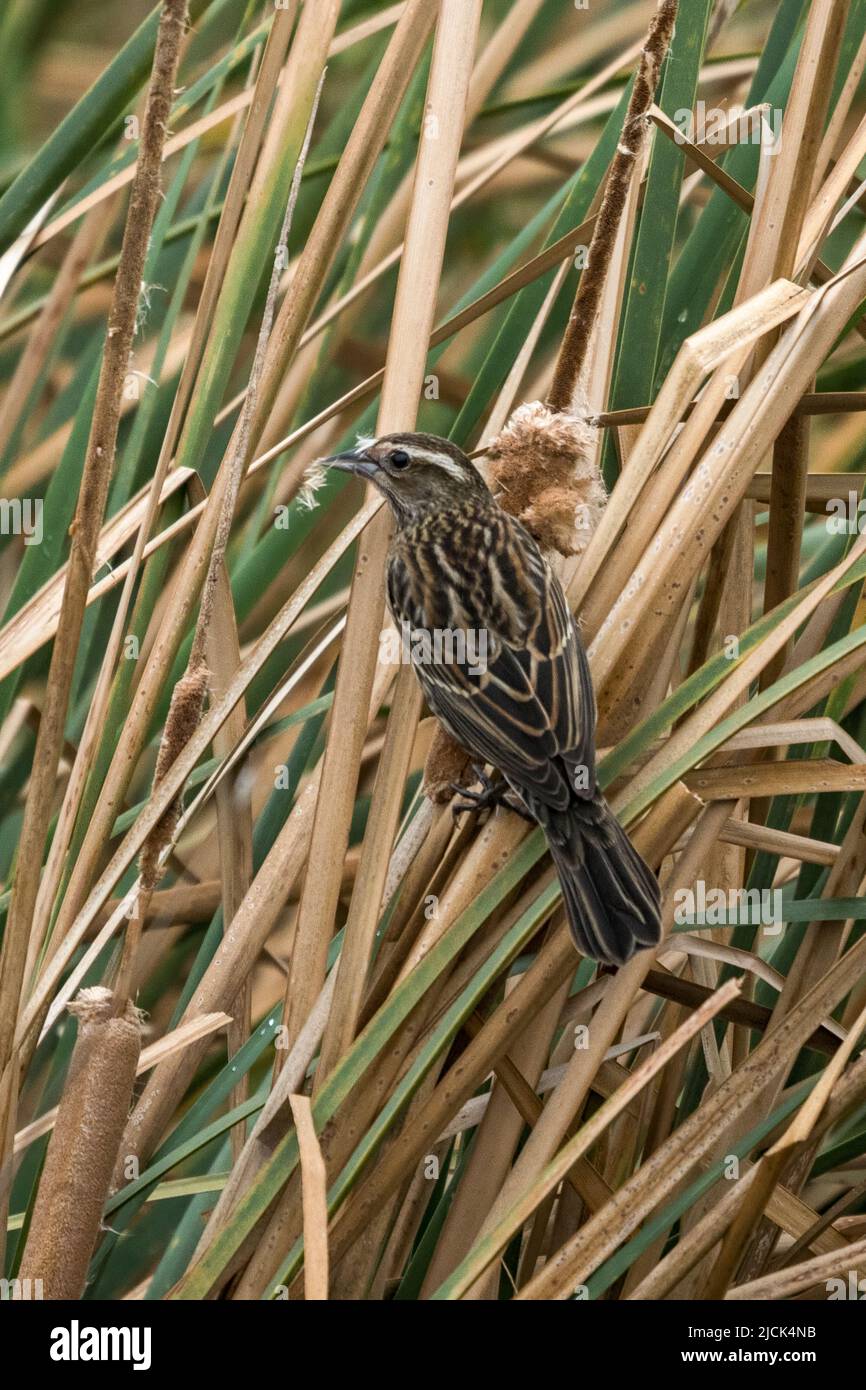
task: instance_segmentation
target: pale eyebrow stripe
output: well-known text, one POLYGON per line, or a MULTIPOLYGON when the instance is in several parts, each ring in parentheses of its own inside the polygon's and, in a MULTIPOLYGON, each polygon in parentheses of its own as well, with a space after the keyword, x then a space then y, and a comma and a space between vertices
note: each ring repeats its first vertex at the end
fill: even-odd
POLYGON ((427 451, 415 450, 416 457, 439 467, 449 475, 456 478, 462 478, 464 474, 463 470, 459 464, 446 455, 427 451))

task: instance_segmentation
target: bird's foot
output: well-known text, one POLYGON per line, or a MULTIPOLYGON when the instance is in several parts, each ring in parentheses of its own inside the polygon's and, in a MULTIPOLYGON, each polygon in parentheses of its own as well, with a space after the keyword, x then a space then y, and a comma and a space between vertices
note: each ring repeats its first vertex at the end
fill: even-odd
POLYGON ((461 814, 469 812, 479 812, 497 805, 504 801, 509 789, 504 780, 494 781, 482 766, 473 763, 472 770, 482 790, 453 783, 450 784, 456 796, 464 798, 461 802, 456 800, 452 803, 452 813, 455 819, 461 814))
POLYGON ((530 823, 535 824, 535 819, 528 811, 522 800, 510 787, 504 779, 493 780, 482 766, 473 764, 472 769, 477 781, 481 787, 481 791, 451 783, 453 791, 465 800, 452 802, 452 813, 455 819, 460 815, 467 812, 478 812, 499 805, 503 805, 530 823))

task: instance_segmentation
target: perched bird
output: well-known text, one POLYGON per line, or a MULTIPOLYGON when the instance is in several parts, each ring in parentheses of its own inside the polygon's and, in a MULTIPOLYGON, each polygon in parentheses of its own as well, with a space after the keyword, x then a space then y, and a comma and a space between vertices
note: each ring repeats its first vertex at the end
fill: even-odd
POLYGON ((542 827, 560 880, 575 945, 586 957, 621 966, 638 949, 655 945, 660 940, 660 896, 657 881, 629 840, 598 789, 595 767, 595 703, 586 654, 560 583, 528 531, 500 507, 472 462, 450 441, 423 433, 398 433, 367 441, 324 462, 372 482, 390 505, 396 524, 387 562, 388 603, 399 630, 410 633, 413 664, 430 709, 460 745, 503 774, 498 785, 482 774, 483 792, 464 792, 472 809, 501 801, 542 827))

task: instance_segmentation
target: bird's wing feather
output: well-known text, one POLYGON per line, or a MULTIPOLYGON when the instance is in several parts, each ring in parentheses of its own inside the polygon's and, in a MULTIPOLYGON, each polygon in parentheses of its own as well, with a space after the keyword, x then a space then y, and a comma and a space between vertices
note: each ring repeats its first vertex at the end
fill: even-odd
POLYGON ((431 710, 462 744, 497 767, 527 800, 555 810, 564 810, 574 795, 591 796, 595 788, 594 753, 594 697, 585 653, 560 584, 523 527, 501 512, 492 525, 486 517, 485 536, 464 534, 460 546, 449 545, 443 564, 442 539, 426 534, 410 538, 414 546, 411 565, 403 564, 399 555, 389 568, 389 596, 393 613, 416 631, 445 626, 443 605, 431 601, 429 584, 423 576, 448 574, 440 585, 450 593, 449 625, 488 632, 488 649, 485 669, 472 671, 467 661, 423 662, 415 666, 431 710))

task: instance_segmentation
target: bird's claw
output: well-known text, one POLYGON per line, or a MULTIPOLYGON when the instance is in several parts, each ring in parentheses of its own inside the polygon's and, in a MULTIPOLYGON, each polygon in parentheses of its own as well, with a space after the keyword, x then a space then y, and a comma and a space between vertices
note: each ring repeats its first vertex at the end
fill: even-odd
POLYGON ((478 792, 473 788, 460 785, 452 782, 450 785, 455 794, 466 799, 452 802, 452 814, 455 820, 463 813, 478 812, 501 803, 507 792, 507 785, 502 781, 495 783, 483 767, 473 764, 472 770, 482 789, 478 792))
POLYGON ((501 804, 530 824, 537 824, 536 819, 530 812, 521 798, 502 777, 494 781, 482 766, 472 764, 472 770, 481 787, 480 791, 453 783, 449 784, 455 793, 466 800, 452 802, 452 814, 455 820, 462 814, 468 812, 478 812, 501 804))

